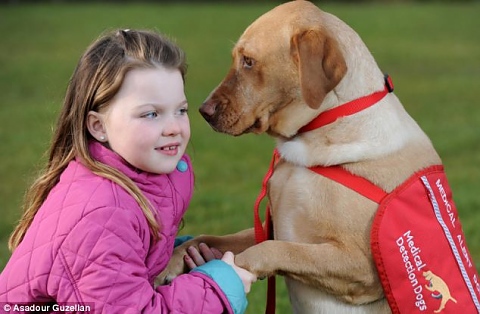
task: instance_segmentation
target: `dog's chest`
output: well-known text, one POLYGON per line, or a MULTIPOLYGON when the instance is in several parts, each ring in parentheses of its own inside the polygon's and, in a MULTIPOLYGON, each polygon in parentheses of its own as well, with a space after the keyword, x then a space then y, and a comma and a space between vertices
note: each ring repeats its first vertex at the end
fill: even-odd
POLYGON ((320 243, 328 239, 336 239, 340 241, 347 235, 364 233, 364 229, 369 227, 371 219, 377 209, 377 205, 365 199, 355 192, 312 171, 307 168, 294 165, 281 160, 276 166, 268 185, 268 195, 270 202, 274 228, 275 239, 280 240, 307 243, 320 243))

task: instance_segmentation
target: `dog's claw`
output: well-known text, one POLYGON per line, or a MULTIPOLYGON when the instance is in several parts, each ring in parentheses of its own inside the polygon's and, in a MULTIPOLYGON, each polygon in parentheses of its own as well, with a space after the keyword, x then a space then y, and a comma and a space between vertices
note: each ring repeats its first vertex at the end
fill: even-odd
POLYGON ((164 277, 160 276, 155 279, 155 287, 163 285, 170 285, 173 280, 173 279, 177 277, 178 276, 172 275, 167 275, 164 277))

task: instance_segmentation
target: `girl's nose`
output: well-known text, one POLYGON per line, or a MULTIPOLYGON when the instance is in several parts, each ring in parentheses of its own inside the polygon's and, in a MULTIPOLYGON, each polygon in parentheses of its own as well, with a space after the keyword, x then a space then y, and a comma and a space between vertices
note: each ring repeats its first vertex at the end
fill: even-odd
POLYGON ((167 119, 165 122, 165 124, 162 132, 164 136, 174 136, 180 133, 181 131, 181 127, 179 121, 174 117, 167 119))

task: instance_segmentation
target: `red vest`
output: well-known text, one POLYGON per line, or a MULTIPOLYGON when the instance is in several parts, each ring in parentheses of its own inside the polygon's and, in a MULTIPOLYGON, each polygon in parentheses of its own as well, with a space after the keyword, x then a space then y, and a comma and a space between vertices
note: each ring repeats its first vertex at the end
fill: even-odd
POLYGON ((371 246, 373 255, 385 294, 393 313, 480 313, 480 279, 467 248, 465 238, 447 180, 442 166, 434 166, 415 174, 403 184, 381 200, 371 231, 371 246))
POLYGON ((389 194, 367 180, 352 174, 340 167, 311 167, 312 171, 329 178, 345 186, 378 203, 379 207, 373 222, 371 233, 371 249, 384 292, 393 313, 409 314, 414 313, 480 313, 480 278, 466 246, 465 238, 443 167, 442 165, 433 166, 414 174, 405 182, 389 194))

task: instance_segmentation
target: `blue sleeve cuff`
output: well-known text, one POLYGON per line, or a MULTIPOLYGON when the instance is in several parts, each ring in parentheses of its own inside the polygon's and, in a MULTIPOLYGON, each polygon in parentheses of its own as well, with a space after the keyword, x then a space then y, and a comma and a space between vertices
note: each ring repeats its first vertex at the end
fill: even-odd
POLYGON ((241 314, 245 312, 248 304, 243 284, 240 278, 231 266, 220 260, 213 260, 191 270, 191 272, 199 272, 213 279, 225 294, 230 304, 232 309, 235 314, 241 314))
POLYGON ((193 239, 193 236, 189 235, 185 235, 183 236, 179 236, 175 238, 174 247, 176 247, 180 245, 189 240, 193 239))

